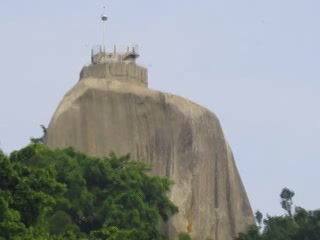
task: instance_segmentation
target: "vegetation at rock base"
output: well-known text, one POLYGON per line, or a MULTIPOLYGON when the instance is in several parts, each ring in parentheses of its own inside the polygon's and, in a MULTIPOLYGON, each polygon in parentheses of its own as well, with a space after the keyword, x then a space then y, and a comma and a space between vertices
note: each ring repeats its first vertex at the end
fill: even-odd
POLYGON ((40 125, 41 129, 42 127, 43 135, 39 138, 30 138, 30 140, 32 143, 36 143, 43 144, 46 142, 47 130, 47 129, 44 125, 40 125))
MULTIPOLYGON (((166 221, 179 210, 168 198, 167 194, 173 182, 166 178, 148 175, 149 166, 140 162, 131 161, 129 156, 118 157, 113 154, 104 158, 89 157, 70 148, 59 150, 51 150, 42 144, 32 144, 22 149, 12 153, 8 156, 0 151, 0 240, 61 240, 65 239, 100 240, 164 240, 169 238, 161 234, 158 227, 161 220, 166 221)), ((281 206, 285 211, 284 216, 264 216, 259 210, 255 214, 257 225, 251 226, 247 233, 241 233, 235 240, 320 240, 320 210, 308 211, 300 207, 295 207, 293 203, 294 192, 284 187, 280 195, 281 206)), ((179 240, 191 240, 190 236, 186 232, 179 234, 179 240)))
POLYGON ((0 239, 29 240, 91 239, 112 240, 147 240, 152 239, 157 240, 168 239, 158 231, 159 220, 168 220, 170 216, 178 211, 177 207, 168 199, 167 194, 173 182, 166 178, 151 176, 147 174, 150 169, 146 164, 129 160, 129 156, 118 157, 113 154, 105 158, 89 157, 70 148, 62 150, 51 150, 41 144, 32 144, 22 149, 12 153, 8 156, 0 151, 0 239))
POLYGON ((187 233, 180 233, 178 237, 179 239, 180 240, 192 240, 189 234, 187 233))
POLYGON ((258 226, 251 226, 247 233, 242 233, 238 236, 237 240, 320 240, 320 210, 308 211, 300 207, 295 207, 293 211, 293 198, 295 194, 294 192, 287 188, 284 188, 280 195, 282 208, 286 211, 286 214, 282 216, 276 216, 272 217, 267 215, 264 220, 261 212, 257 211, 255 215, 258 226))

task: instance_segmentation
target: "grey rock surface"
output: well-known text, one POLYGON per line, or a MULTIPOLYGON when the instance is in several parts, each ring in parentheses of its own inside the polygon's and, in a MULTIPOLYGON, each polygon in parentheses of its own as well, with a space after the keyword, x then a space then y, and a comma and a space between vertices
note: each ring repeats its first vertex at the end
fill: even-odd
POLYGON ((51 148, 63 148, 71 146, 84 153, 97 156, 106 156, 112 151, 119 155, 130 153, 133 159, 144 161, 152 165, 152 174, 167 176, 176 182, 169 195, 171 199, 179 208, 179 213, 163 226, 163 231, 169 235, 171 239, 176 239, 179 232, 189 232, 193 240, 230 240, 238 233, 246 230, 249 225, 254 223, 252 211, 243 185, 236 167, 232 153, 223 133, 218 119, 212 112, 188 100, 177 96, 148 89, 146 86, 118 81, 95 78, 88 76, 77 83, 64 97, 51 120, 47 133, 47 145, 51 148))

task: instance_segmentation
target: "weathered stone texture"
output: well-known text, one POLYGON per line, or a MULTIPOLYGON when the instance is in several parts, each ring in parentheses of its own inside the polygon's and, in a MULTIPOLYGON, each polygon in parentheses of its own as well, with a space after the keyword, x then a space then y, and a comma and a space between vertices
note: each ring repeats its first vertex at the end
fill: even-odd
POLYGON ((231 150, 226 141, 218 119, 213 113, 198 105, 180 97, 169 94, 151 90, 145 87, 123 82, 92 78, 85 78, 78 82, 65 96, 55 113, 48 128, 47 145, 52 148, 61 148, 72 146, 81 151, 90 155, 103 156, 107 155, 112 151, 120 155, 131 153, 131 157, 150 163, 153 167, 152 174, 171 177, 175 182, 169 197, 179 208, 179 213, 162 229, 170 235, 170 239, 176 239, 178 232, 190 232, 194 240, 229 240, 239 232, 244 230, 254 222, 252 211, 233 158, 231 150))

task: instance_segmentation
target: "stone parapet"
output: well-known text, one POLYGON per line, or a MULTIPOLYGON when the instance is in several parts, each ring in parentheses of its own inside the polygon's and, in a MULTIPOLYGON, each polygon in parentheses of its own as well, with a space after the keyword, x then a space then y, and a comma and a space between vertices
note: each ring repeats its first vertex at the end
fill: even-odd
POLYGON ((148 87, 148 71, 146 68, 139 66, 134 63, 118 62, 120 61, 113 62, 108 62, 95 64, 91 64, 87 66, 83 67, 80 73, 80 81, 86 78, 95 78, 109 80, 114 80, 131 84, 135 84, 141 86, 148 87))

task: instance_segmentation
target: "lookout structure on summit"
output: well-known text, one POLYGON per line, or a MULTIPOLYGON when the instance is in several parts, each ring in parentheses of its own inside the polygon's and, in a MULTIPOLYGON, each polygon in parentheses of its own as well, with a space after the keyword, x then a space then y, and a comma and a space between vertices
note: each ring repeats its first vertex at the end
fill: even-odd
POLYGON ((126 52, 117 52, 116 45, 113 52, 106 52, 102 46, 98 46, 91 50, 91 64, 83 68, 80 74, 80 80, 91 77, 101 79, 111 80, 111 79, 132 84, 148 87, 148 76, 147 69, 143 67, 136 64, 136 59, 140 56, 137 52, 137 47, 128 47, 126 52))
POLYGON ((105 29, 106 21, 108 20, 107 16, 103 12, 101 19, 103 22, 103 45, 98 46, 94 47, 91 51, 91 65, 83 68, 80 74, 80 80, 84 78, 93 77, 108 80, 113 79, 124 82, 131 83, 147 87, 148 86, 148 82, 147 75, 148 77, 147 69, 143 67, 136 64, 136 60, 139 56, 137 46, 127 47, 126 51, 117 51, 117 46, 114 45, 113 52, 107 52, 106 48, 105 39, 105 29))
POLYGON ((76 149, 89 155, 102 157, 108 155, 111 151, 118 155, 124 155, 130 153, 132 158, 152 165, 151 174, 168 177, 175 182, 169 195, 170 199, 179 207, 179 213, 175 215, 166 223, 161 225, 161 230, 173 240, 178 238, 179 233, 188 232, 194 240, 231 240, 240 232, 246 231, 249 226, 254 223, 254 218, 246 192, 237 169, 231 149, 225 137, 219 121, 214 113, 199 105, 181 97, 171 94, 153 90, 148 87, 147 69, 137 64, 136 60, 139 55, 136 48, 130 48, 122 52, 115 48, 113 52, 106 52, 105 44, 91 51, 91 64, 81 69, 80 80, 66 94, 60 103, 53 116, 48 127, 46 143, 50 148, 64 148, 72 146, 76 149))

